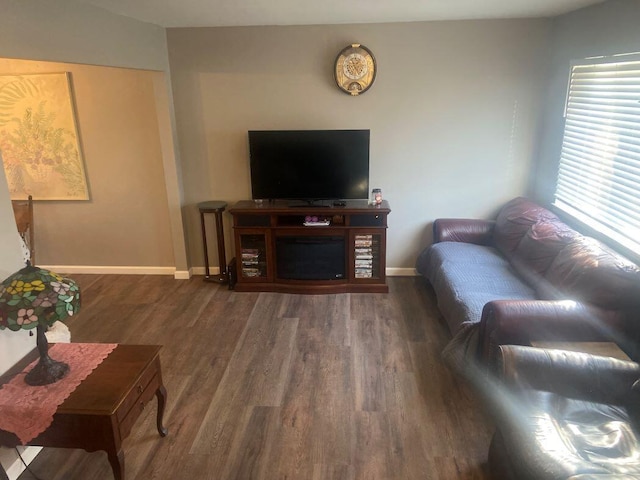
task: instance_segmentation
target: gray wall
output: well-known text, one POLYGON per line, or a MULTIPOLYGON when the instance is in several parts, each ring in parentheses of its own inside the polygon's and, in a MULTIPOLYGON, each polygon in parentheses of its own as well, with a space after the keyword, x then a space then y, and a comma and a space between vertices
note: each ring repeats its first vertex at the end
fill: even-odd
POLYGON ((0 75, 58 72, 69 72, 73 87, 76 115, 90 195, 90 201, 34 201, 37 265, 46 265, 56 270, 70 266, 102 266, 170 267, 174 264, 165 178, 161 158, 160 137, 154 92, 154 72, 125 68, 103 67, 65 63, 6 59, 0 58, 0 75))
MULTIPOLYGON (((24 266, 20 248, 20 242, 10 201, 4 171, 0 168, 0 246, 0 279, 4 279, 24 266)), ((12 332, 0 330, 0 375, 9 369, 13 363, 35 347, 34 337, 30 337, 26 331, 12 332)))
MULTIPOLYGON (((163 28, 134 21, 110 14, 100 9, 88 7, 69 0, 58 0, 54 2, 35 0, 0 0, 0 57, 53 60, 94 64, 102 64, 153 69, 166 69, 167 63, 166 43, 163 28)), ((3 233, 16 231, 5 177, 3 170, 0 179, 0 226, 3 233)), ((5 250, 9 248, 3 243, 4 254, 1 258, 0 275, 4 278, 20 267, 20 256, 16 246, 15 255, 5 250)), ((9 335, 15 339, 14 332, 0 332, 0 340, 9 335)), ((0 346, 0 352, 6 350, 0 346)))
POLYGON ((622 53, 640 52, 640 2, 636 0, 610 0, 602 4, 587 8, 556 18, 553 24, 552 49, 553 54, 547 90, 548 95, 545 99, 544 127, 541 139, 537 169, 532 177, 532 182, 536 197, 541 201, 551 202, 553 198, 558 163, 560 155, 564 125, 563 113, 571 61, 596 56, 604 56, 622 53))
MULTIPOLYGON (((0 167, 0 280, 4 279, 24 266, 21 253, 20 241, 11 204, 4 171, 0 167)), ((4 373, 16 362, 29 352, 35 348, 35 337, 30 337, 28 331, 24 330, 16 332, 5 330, 0 330, 0 374, 4 373)), ((0 448, 0 462, 5 469, 13 468, 16 472, 20 469, 17 456, 12 449, 0 448)), ((37 452, 32 450, 24 453, 28 459, 37 452)))
MULTIPOLYGON (((528 182, 538 198, 548 200, 553 189, 562 125, 562 110, 569 60, 586 56, 640 50, 640 7, 635 0, 613 0, 551 20, 472 21, 341 26, 192 29, 169 29, 168 40, 184 172, 184 183, 178 169, 168 173, 176 187, 167 191, 175 253, 176 231, 182 230, 180 206, 184 202, 192 265, 203 265, 195 203, 220 197, 231 202, 249 196, 246 131, 251 128, 372 128, 371 186, 380 186, 391 205, 388 266, 398 268, 411 268, 417 251, 430 240, 428 223, 438 216, 488 216, 507 198, 527 192, 528 182), (346 44, 358 41, 370 47, 378 59, 379 75, 373 88, 359 99, 341 94, 333 84, 331 66, 336 53, 346 44), (538 159, 536 175, 529 175, 533 157, 538 159), (547 56, 552 62, 547 79, 547 56), (541 119, 540 104, 546 109, 541 119)), ((0 0, 0 57, 116 66, 168 71, 167 42, 164 29, 122 17, 69 0, 0 0)), ((171 125, 171 98, 165 122, 171 125)), ((229 251, 231 229, 226 228, 229 251)))
MULTIPOLYGON (((460 216, 479 217, 491 215, 502 202, 526 192, 537 132, 550 33, 551 20, 527 20, 432 22, 366 25, 168 29, 168 45, 184 179, 190 249, 194 265, 203 265, 196 202, 219 199, 231 202, 251 197, 246 134, 249 129, 290 129, 371 128, 371 187, 381 187, 391 206, 387 266, 409 274, 420 249, 430 241, 429 223, 438 216, 460 216), (339 91, 334 83, 332 70, 335 57, 343 47, 358 41, 372 50, 378 63, 378 76, 372 88, 361 97, 351 97, 339 91)), ((231 228, 225 229, 230 241, 231 228)))
MULTIPOLYGON (((71 0, 0 0, 0 57, 17 59, 40 60, 113 66, 166 71, 168 63, 164 29, 110 14, 103 10, 79 4, 71 0)), ((22 265, 17 244, 13 248, 10 239, 17 234, 3 169, 0 173, 0 234, 2 238, 2 253, 0 257, 0 275, 3 279, 22 265)), ((0 331, 0 365, 3 369, 8 368, 34 346, 34 337, 29 337, 27 332, 12 332, 0 331)), ((1 449, 0 459, 7 468, 18 463, 11 451, 1 449)), ((173 223, 182 222, 171 219, 173 223)))
MULTIPOLYGON (((154 211, 141 223, 130 217, 142 218, 120 205, 136 203, 135 188, 123 198, 118 188, 112 188, 112 210, 120 210, 121 214, 113 214, 106 224, 102 216, 86 214, 86 204, 67 205, 38 202, 34 209, 41 220, 53 222, 63 214, 81 219, 82 227, 102 239, 101 231, 108 226, 112 232, 127 235, 132 255, 113 254, 113 248, 79 238, 72 230, 47 228, 47 237, 36 237, 36 248, 45 254, 37 260, 48 265, 85 266, 139 266, 162 267, 172 265, 184 276, 189 268, 182 215, 182 186, 177 148, 165 32, 163 28, 112 14, 104 10, 70 0, 45 1, 41 0, 0 0, 0 56, 9 59, 43 60, 81 64, 123 67, 154 71, 144 76, 149 80, 144 87, 151 101, 146 130, 155 129, 155 143, 144 148, 147 156, 153 153, 155 164, 151 177, 159 176, 166 191, 158 203, 152 205, 154 211), (146 233, 152 236, 162 236, 162 247, 149 256, 149 242, 132 234, 131 224, 146 229, 150 221, 158 231, 146 233), (69 245, 80 241, 85 242, 87 254, 70 259, 58 245, 69 245), (169 222, 169 238, 164 238, 169 222), (163 217, 161 226, 155 219, 163 217), (166 242, 170 245, 168 253, 165 247, 166 242), (46 246, 42 241, 52 239, 46 246)), ((101 89, 114 91, 117 85, 110 84, 113 72, 106 70, 101 79, 94 69, 78 67, 66 69, 74 70, 80 82, 83 73, 90 71, 101 89)), ((119 138, 119 161, 132 165, 139 164, 139 145, 127 148, 127 139, 119 138)), ((116 167, 103 164, 105 160, 94 155, 86 163, 94 163, 93 172, 100 174, 116 167)), ((157 191, 145 184, 143 179, 135 174, 126 176, 130 185, 135 178, 140 191, 157 191)), ((83 101, 88 95, 79 100, 78 108, 84 112, 81 122, 87 121, 90 110, 83 101)), ((85 130, 85 138, 99 139, 100 132, 85 130)), ((33 71, 48 66, 36 63, 24 70, 33 71)), ((109 178, 114 187, 124 182, 109 178)), ((91 155, 91 144, 85 146, 85 153, 91 155)), ((83 128, 90 126, 80 123, 79 128, 82 137, 83 128)), ((91 179, 97 184, 107 179, 91 179)), ((87 123, 96 124, 94 115, 87 123)), ((143 201, 135 208, 142 208, 143 201)))
POLYGON ((167 64, 165 32, 163 28, 112 14, 102 9, 70 0, 0 0, 0 57, 29 59, 116 66, 155 70, 166 70, 167 64))

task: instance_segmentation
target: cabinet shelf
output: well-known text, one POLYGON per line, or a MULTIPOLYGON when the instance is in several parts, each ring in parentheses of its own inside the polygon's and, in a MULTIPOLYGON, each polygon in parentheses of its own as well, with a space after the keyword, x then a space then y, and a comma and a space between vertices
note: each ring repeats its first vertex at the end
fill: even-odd
POLYGON ((378 235, 369 233, 367 234, 358 233, 353 237, 355 238, 354 247, 354 258, 355 278, 366 279, 378 278, 380 269, 380 240, 378 235))

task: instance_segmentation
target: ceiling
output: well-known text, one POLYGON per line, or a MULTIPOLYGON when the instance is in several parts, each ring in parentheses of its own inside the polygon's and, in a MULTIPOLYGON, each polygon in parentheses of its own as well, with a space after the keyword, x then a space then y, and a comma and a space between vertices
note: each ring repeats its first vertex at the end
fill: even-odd
POLYGON ((77 0, 83 3, 91 4, 117 14, 166 27, 238 26, 261 25, 304 25, 399 22, 443 20, 543 17, 560 15, 605 0, 314 0, 126 0, 77 0))

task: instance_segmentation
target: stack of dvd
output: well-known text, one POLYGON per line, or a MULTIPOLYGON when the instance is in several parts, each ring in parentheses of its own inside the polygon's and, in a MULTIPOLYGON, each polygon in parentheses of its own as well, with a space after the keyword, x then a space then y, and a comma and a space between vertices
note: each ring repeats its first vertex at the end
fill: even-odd
POLYGON ((361 234, 355 236, 355 278, 372 278, 373 274, 373 239, 371 234, 361 234))
POLYGON ((259 250, 251 248, 243 248, 242 251, 242 273, 244 277, 257 277, 261 276, 261 272, 259 266, 259 250))

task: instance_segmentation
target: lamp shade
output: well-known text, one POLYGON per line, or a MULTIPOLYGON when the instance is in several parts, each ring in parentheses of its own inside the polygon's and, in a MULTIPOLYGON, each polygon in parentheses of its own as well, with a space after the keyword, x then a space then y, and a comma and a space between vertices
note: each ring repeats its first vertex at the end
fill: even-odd
POLYGON ((26 375, 25 380, 29 385, 44 385, 58 381, 68 373, 69 365, 51 359, 48 354, 48 344, 45 333, 49 326, 59 320, 63 320, 77 313, 80 307, 80 291, 75 281, 61 276, 51 271, 29 265, 5 279, 0 286, 0 329, 8 329, 13 331, 37 329, 37 343, 40 359, 34 368, 26 375))
POLYGON ((29 265, 10 276, 2 282, 0 290, 0 329, 8 328, 9 330, 32 329, 40 325, 47 327, 51 326, 56 321, 65 319, 79 311, 80 305, 80 293, 76 282, 51 271, 29 265))

